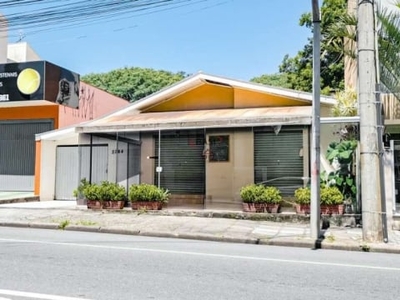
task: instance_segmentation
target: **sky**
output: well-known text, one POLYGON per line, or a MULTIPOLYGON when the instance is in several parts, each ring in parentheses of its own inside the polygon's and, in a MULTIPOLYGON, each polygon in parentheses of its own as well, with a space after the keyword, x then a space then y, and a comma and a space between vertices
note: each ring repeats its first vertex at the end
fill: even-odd
MULTIPOLYGON (((259 75, 276 73, 285 54, 292 56, 302 49, 312 35, 309 29, 299 26, 299 19, 302 13, 311 11, 311 0, 204 0, 179 8, 142 15, 134 14, 114 21, 63 29, 50 30, 30 35, 29 27, 23 30, 23 41, 28 42, 41 58, 80 74, 107 72, 114 69, 126 67, 141 67, 168 70, 173 72, 182 71, 191 74, 201 71, 214 75, 224 76, 236 79, 247 80, 259 75)), ((16 42, 21 32, 11 27, 9 34, 9 43, 16 42)), ((7 17, 7 10, 0 11, 7 17)), ((67 23, 69 20, 59 20, 67 23)))

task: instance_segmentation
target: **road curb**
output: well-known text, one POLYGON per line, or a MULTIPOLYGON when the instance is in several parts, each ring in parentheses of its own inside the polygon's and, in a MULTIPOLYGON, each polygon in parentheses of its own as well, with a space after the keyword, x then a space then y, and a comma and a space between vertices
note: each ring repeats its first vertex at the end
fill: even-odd
POLYGON ((381 244, 346 244, 337 241, 333 243, 324 241, 301 240, 273 239, 243 238, 224 236, 217 236, 208 234, 188 233, 175 233, 159 231, 141 231, 132 229, 128 229, 108 227, 73 225, 68 225, 63 228, 61 228, 59 224, 54 223, 22 222, 0 222, 0 227, 32 228, 41 229, 75 231, 130 235, 165 238, 172 238, 196 240, 207 241, 231 243, 252 244, 271 246, 306 248, 313 249, 336 250, 349 251, 368 252, 383 253, 400 254, 400 247, 395 245, 381 244))

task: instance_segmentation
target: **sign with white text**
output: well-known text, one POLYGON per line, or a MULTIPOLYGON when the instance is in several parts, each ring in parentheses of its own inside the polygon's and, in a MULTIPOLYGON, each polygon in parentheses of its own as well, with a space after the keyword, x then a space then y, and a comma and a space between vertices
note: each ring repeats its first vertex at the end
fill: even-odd
POLYGON ((79 75, 70 71, 45 61, 33 61, 35 62, 14 63, 0 64, 0 102, 39 100, 46 100, 75 108, 79 107, 79 84, 80 82, 79 75))

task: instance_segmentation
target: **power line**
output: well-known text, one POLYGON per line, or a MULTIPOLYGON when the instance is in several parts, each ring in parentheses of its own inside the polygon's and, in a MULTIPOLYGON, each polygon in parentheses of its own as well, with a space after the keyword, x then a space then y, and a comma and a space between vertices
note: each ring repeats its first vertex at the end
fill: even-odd
POLYGON ((81 26, 86 26, 98 23, 103 23, 121 19, 175 9, 186 6, 208 1, 210 0, 127 0, 123 1, 107 0, 101 1, 88 0, 84 1, 70 0, 27 0, 13 1, 9 0, 1 2, 1 7, 4 13, 8 9, 15 12, 6 13, 6 17, 10 28, 17 30, 23 30, 32 34, 45 31, 55 30, 81 26))

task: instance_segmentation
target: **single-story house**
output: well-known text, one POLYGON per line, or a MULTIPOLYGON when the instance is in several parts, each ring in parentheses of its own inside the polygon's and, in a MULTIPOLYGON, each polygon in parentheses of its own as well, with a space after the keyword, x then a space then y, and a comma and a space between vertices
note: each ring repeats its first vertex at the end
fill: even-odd
MULTIPOLYGON (((202 73, 198 73, 107 116, 66 129, 37 135, 37 176, 41 180, 37 191, 41 200, 72 199, 72 192, 83 177, 94 182, 109 180, 120 183, 128 187, 133 183, 151 183, 169 189, 173 196, 169 205, 197 205, 208 208, 219 207, 234 209, 240 208, 241 202, 239 191, 242 186, 255 182, 268 182, 279 187, 285 195, 292 195, 295 188, 308 181, 310 174, 310 130, 312 114, 312 94, 256 84, 202 73)), ((330 97, 321 97, 321 116, 329 116, 331 107, 336 101, 330 97)), ((326 145, 334 138, 331 128, 322 126, 321 145, 326 145)), ((321 152, 326 150, 323 146, 321 152)))

